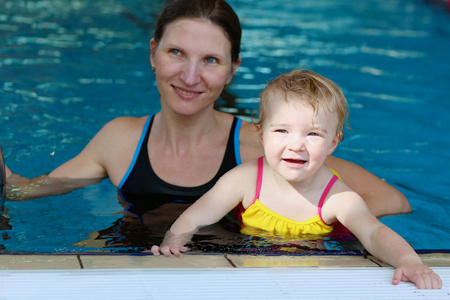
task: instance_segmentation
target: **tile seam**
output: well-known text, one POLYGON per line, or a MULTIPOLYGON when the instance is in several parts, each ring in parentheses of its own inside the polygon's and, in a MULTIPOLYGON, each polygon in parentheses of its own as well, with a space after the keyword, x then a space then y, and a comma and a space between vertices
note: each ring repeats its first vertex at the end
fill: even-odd
POLYGON ((81 257, 79 253, 76 254, 76 255, 80 268, 80 269, 84 269, 84 267, 83 263, 81 259, 81 257))
POLYGON ((234 264, 234 263, 230 258, 229 259, 227 254, 224 254, 224 258, 230 263, 233 268, 237 268, 236 264, 234 264))

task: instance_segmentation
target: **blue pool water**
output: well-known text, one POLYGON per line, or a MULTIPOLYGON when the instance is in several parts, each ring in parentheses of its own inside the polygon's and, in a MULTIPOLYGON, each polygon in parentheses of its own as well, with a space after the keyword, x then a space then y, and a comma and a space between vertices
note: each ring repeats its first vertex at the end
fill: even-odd
MULTIPOLYGON (((241 19, 243 30, 242 65, 228 90, 234 100, 218 102, 221 109, 241 115, 250 115, 258 108, 255 99, 268 80, 295 67, 309 68, 332 79, 342 87, 350 104, 350 124, 352 128, 334 154, 360 165, 392 184, 407 196, 414 210, 413 214, 381 218, 383 222, 401 234, 416 250, 450 249, 448 230, 450 226, 448 179, 450 175, 449 130, 450 94, 448 88, 450 80, 450 15, 439 1, 401 0, 368 0, 364 1, 328 0, 301 1, 295 0, 229 0, 241 19)), ((122 115, 141 116, 159 111, 156 89, 148 58, 148 43, 154 28, 156 17, 166 3, 146 0, 39 0, 34 1, 6 0, 0 2, 0 141, 8 167, 29 178, 48 172, 79 153, 96 132, 109 120, 122 115)), ((122 222, 115 188, 106 180, 101 183, 66 195, 43 198, 25 202, 6 202, 10 229, 0 230, 3 251, 22 252, 123 251, 139 251, 141 245, 130 239, 111 237, 122 222)), ((273 242, 262 240, 249 240, 239 235, 233 235, 228 240, 249 249, 265 247, 273 242)), ((346 242, 328 239, 321 248, 332 250, 346 249, 346 242)), ((209 235, 199 239, 200 248, 216 243, 217 236, 209 235)), ((312 242, 296 249, 316 248, 312 242)))

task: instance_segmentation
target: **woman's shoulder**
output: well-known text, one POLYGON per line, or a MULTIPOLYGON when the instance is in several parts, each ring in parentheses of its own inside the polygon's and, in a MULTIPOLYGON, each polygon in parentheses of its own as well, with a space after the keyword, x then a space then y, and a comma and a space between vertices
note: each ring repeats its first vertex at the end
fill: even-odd
POLYGON ((243 120, 242 123, 239 136, 240 149, 242 162, 245 162, 253 160, 263 155, 263 149, 260 142, 260 135, 258 130, 254 124, 243 120))
POLYGON ((114 119, 110 121, 104 125, 103 129, 108 130, 117 131, 117 130, 121 131, 123 130, 128 131, 131 129, 141 128, 142 129, 148 118, 148 116, 144 116, 146 117, 119 117, 114 119))
POLYGON ((148 117, 119 117, 112 120, 105 124, 102 128, 96 135, 91 142, 95 142, 100 145, 106 143, 106 145, 110 145, 119 143, 128 143, 131 141, 138 140, 140 137, 146 121, 148 117))

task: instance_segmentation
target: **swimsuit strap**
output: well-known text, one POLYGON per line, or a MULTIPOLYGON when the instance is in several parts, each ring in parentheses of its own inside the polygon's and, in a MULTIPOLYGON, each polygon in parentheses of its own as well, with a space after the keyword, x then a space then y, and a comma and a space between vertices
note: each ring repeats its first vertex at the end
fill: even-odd
POLYGON ((322 217, 322 207, 324 203, 326 197, 334 184, 338 178, 336 175, 333 175, 333 176, 327 185, 320 199, 318 206, 318 212, 319 216, 323 223, 329 226, 332 226, 324 222, 324 221, 322 217))
POLYGON ((262 156, 258 158, 258 169, 257 180, 257 184, 256 188, 255 197, 251 205, 259 198, 261 186, 262 186, 263 165, 263 158, 262 156))
MULTIPOLYGON (((242 125, 242 119, 236 118, 235 116, 236 122, 236 124, 234 130, 234 150, 235 154, 236 164, 239 165, 243 162, 241 160, 240 149, 239 136, 241 127, 242 125)), ((234 127, 234 123, 233 121, 233 125, 234 127)))
MULTIPOLYGON (((138 143, 131 163, 126 173, 122 179, 118 187, 119 192, 121 191, 123 186, 130 175, 135 165, 138 160, 139 155, 142 149, 142 146, 146 147, 146 143, 147 143, 150 131, 151 125, 153 121, 154 115, 149 115, 151 116, 148 116, 145 124, 142 131, 140 139, 138 143)), ((124 199, 123 196, 122 199, 124 199)))

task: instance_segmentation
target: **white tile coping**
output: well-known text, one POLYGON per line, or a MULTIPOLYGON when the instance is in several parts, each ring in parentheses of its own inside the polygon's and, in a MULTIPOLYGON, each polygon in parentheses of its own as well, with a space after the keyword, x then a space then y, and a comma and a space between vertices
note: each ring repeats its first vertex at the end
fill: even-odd
POLYGON ((75 299, 251 299, 397 299, 450 299, 450 268, 446 267, 432 268, 443 278, 444 286, 442 290, 418 290, 413 283, 400 283, 397 287, 391 284, 393 268, 383 267, 331 268, 294 267, 294 268, 193 268, 108 269, 58 270, 0 270, 0 299, 12 299, 16 300, 29 299, 62 299, 66 300, 75 299))

